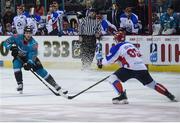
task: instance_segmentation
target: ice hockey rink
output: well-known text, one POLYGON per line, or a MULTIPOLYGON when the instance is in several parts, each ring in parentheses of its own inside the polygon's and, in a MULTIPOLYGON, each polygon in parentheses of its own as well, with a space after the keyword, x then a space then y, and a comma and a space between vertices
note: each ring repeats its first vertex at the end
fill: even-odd
MULTIPOLYGON (((68 100, 62 97, 56 96, 34 76, 31 72, 23 71, 24 83, 24 94, 18 94, 16 91, 16 82, 13 73, 13 69, 3 68, 1 66, 0 71, 0 122, 127 122, 139 122, 150 121, 157 122, 159 121, 164 122, 168 121, 169 122, 180 122, 180 102, 170 102, 167 98, 148 88, 143 86, 136 79, 132 79, 123 84, 127 91, 127 95, 129 100, 129 104, 125 105, 115 105, 111 103, 112 98, 117 96, 112 87, 107 81, 101 83, 82 94, 71 100, 68 100)), ((107 76, 111 74, 112 72, 97 71, 97 70, 82 71, 79 69, 72 70, 68 69, 48 69, 59 85, 68 90, 69 90, 69 95, 73 95, 79 92, 100 80, 107 76)), ((179 73, 167 73, 151 72, 151 74, 155 80, 161 83, 167 87, 179 100, 180 98, 180 78, 179 73)))

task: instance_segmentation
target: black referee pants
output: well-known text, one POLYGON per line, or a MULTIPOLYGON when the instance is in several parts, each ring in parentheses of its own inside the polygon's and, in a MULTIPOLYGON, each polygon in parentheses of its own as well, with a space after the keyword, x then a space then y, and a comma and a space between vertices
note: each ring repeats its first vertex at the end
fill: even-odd
POLYGON ((89 36, 86 35, 82 36, 81 53, 81 57, 82 65, 83 69, 89 68, 90 67, 92 62, 95 55, 96 43, 96 39, 95 35, 89 36))

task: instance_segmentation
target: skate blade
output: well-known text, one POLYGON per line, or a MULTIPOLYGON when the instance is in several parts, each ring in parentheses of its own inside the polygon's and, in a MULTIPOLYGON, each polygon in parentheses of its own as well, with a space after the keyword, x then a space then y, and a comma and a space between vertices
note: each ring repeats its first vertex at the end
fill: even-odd
POLYGON ((171 102, 178 102, 178 100, 174 99, 175 100, 171 100, 171 102))
POLYGON ((65 93, 64 95, 64 92, 62 92, 61 88, 58 92, 60 96, 64 97, 68 99, 68 97, 65 93))
POLYGON ((69 91, 64 91, 63 94, 67 94, 68 92, 69 91))
POLYGON ((115 104, 129 104, 128 100, 126 99, 120 101, 118 100, 113 100, 112 103, 115 104))

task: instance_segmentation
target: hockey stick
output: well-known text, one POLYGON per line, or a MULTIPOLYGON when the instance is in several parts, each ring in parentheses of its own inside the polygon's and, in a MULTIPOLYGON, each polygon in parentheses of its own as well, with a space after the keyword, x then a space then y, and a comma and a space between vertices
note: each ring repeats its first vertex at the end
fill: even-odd
POLYGON ((53 94, 54 92, 54 95, 58 96, 62 96, 60 94, 56 92, 47 85, 35 72, 31 69, 29 70, 43 83, 53 94))
MULTIPOLYGON (((43 83, 53 94, 57 96, 61 96, 60 94, 56 92, 47 85, 35 72, 31 69, 29 70, 43 83)), ((17 57, 23 64, 24 62, 18 55, 17 57)), ((64 96, 63 97, 67 98, 68 97, 64 96)))
POLYGON ((61 96, 67 99, 68 99, 68 96, 67 95, 62 93, 60 94, 57 92, 56 92, 47 85, 35 72, 31 69, 29 70, 43 83, 53 94, 57 96, 61 96))
POLYGON ((72 96, 68 96, 68 99, 72 99, 78 96, 88 90, 95 86, 104 81, 108 78, 110 77, 110 75, 106 77, 99 81, 87 88, 76 94, 72 96))
POLYGON ((62 93, 60 94, 56 92, 47 85, 35 72, 31 69, 30 70, 43 84, 53 93, 53 94, 57 96, 61 96, 67 99, 68 99, 68 96, 67 95, 62 93))

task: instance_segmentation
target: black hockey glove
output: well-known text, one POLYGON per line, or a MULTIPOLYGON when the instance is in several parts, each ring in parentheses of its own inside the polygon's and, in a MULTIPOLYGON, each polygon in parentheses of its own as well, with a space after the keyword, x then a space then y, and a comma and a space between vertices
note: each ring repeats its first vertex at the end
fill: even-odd
POLYGON ((23 65, 24 69, 28 71, 29 70, 32 68, 32 64, 28 63, 24 63, 23 65))
POLYGON ((18 47, 16 46, 12 46, 10 50, 12 51, 11 54, 13 57, 17 57, 18 55, 18 47))

